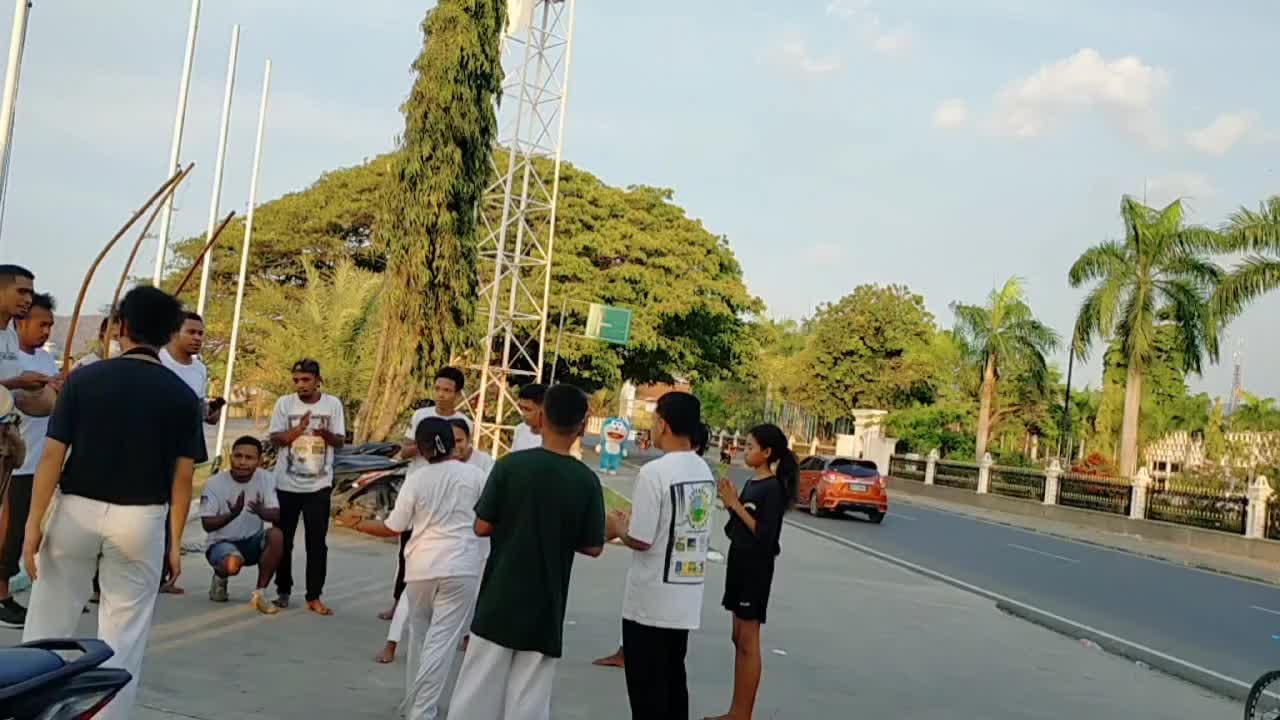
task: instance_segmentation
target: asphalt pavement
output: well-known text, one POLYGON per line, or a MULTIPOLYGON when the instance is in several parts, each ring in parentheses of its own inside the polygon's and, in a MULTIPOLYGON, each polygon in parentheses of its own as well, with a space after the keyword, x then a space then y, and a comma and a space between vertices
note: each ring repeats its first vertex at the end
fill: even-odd
MULTIPOLYGON (((1247 686, 1262 673, 1280 667, 1280 643, 1272 637, 1280 632, 1280 588, 1085 543, 1081 543, 915 504, 890 496, 890 513, 879 526, 854 513, 836 518, 814 518, 801 511, 790 513, 789 522, 846 540, 1104 632, 1237 680, 1247 686)), ((739 484, 748 476, 746 469, 736 467, 731 474, 739 484)))

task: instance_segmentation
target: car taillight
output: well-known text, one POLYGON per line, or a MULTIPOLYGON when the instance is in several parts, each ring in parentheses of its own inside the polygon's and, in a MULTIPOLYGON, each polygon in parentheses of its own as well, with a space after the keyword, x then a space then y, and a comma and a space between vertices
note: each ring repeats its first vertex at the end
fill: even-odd
POLYGON ((46 708, 37 716, 37 720, 90 720, 98 714, 114 697, 120 688, 114 688, 63 699, 46 708))

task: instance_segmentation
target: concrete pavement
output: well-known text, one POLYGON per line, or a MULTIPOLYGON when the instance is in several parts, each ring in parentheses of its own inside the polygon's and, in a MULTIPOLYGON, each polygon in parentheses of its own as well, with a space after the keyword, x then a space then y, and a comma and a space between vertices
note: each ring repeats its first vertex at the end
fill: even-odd
MULTIPOLYGON (((1225 720, 1237 716, 1239 707, 1195 687, 1000 613, 990 601, 866 556, 789 526, 784 534, 769 623, 763 633, 767 653, 757 718, 845 718, 857 716, 932 719, 1196 718, 1225 720)), ((143 679, 140 720, 275 718, 395 718, 404 683, 404 665, 376 666, 371 659, 387 629, 374 615, 388 604, 395 545, 336 531, 331 538, 329 585, 325 596, 338 615, 323 619, 298 608, 276 617, 259 616, 245 606, 251 579, 232 580, 233 603, 214 606, 204 597, 209 575, 200 555, 187 555, 184 570, 185 597, 161 597, 143 679)), ((629 551, 611 545, 602 558, 577 560, 554 704, 554 718, 597 720, 628 717, 622 672, 591 667, 590 660, 616 648, 622 588, 629 551)), ((723 586, 723 566, 711 566, 701 629, 690 638, 689 673, 695 717, 725 710, 730 692, 732 668, 728 615, 718 605, 723 586)), ((606 478, 611 486, 629 495, 630 476, 606 478)), ((92 633, 92 619, 87 617, 82 630, 92 633)))

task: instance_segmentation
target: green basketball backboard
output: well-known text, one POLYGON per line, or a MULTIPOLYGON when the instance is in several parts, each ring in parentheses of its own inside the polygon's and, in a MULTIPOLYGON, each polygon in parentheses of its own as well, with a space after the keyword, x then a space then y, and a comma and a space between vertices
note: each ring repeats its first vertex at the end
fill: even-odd
POLYGON ((614 344, 625 345, 629 342, 632 314, 632 310, 592 303, 589 311, 585 333, 587 337, 614 344))

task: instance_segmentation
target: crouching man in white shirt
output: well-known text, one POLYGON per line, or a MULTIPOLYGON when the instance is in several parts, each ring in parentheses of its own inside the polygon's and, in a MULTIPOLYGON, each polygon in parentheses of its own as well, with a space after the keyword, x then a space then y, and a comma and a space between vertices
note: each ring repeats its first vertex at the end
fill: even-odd
POLYGON ((409 653, 407 690, 403 710, 408 718, 429 720, 438 716, 438 709, 459 642, 465 633, 475 607, 482 563, 481 543, 474 531, 475 507, 485 486, 485 475, 475 466, 459 461, 454 455, 454 432, 449 422, 439 418, 423 419, 414 430, 418 456, 426 461, 412 466, 397 496, 395 507, 385 521, 368 520, 346 523, 350 528, 379 537, 395 537, 409 529, 412 534, 405 548, 405 594, 401 600, 408 608, 409 653))
POLYGON ((210 599, 215 602, 228 602, 228 579, 239 574, 244 566, 258 566, 258 579, 249 604, 260 613, 272 615, 280 611, 264 595, 283 556, 284 534, 276 527, 266 528, 265 522, 278 523, 281 517, 273 475, 260 469, 262 445, 255 437, 242 436, 232 446, 230 469, 211 477, 203 490, 200 507, 202 525, 207 534, 206 557, 214 572, 209 593, 210 599))

